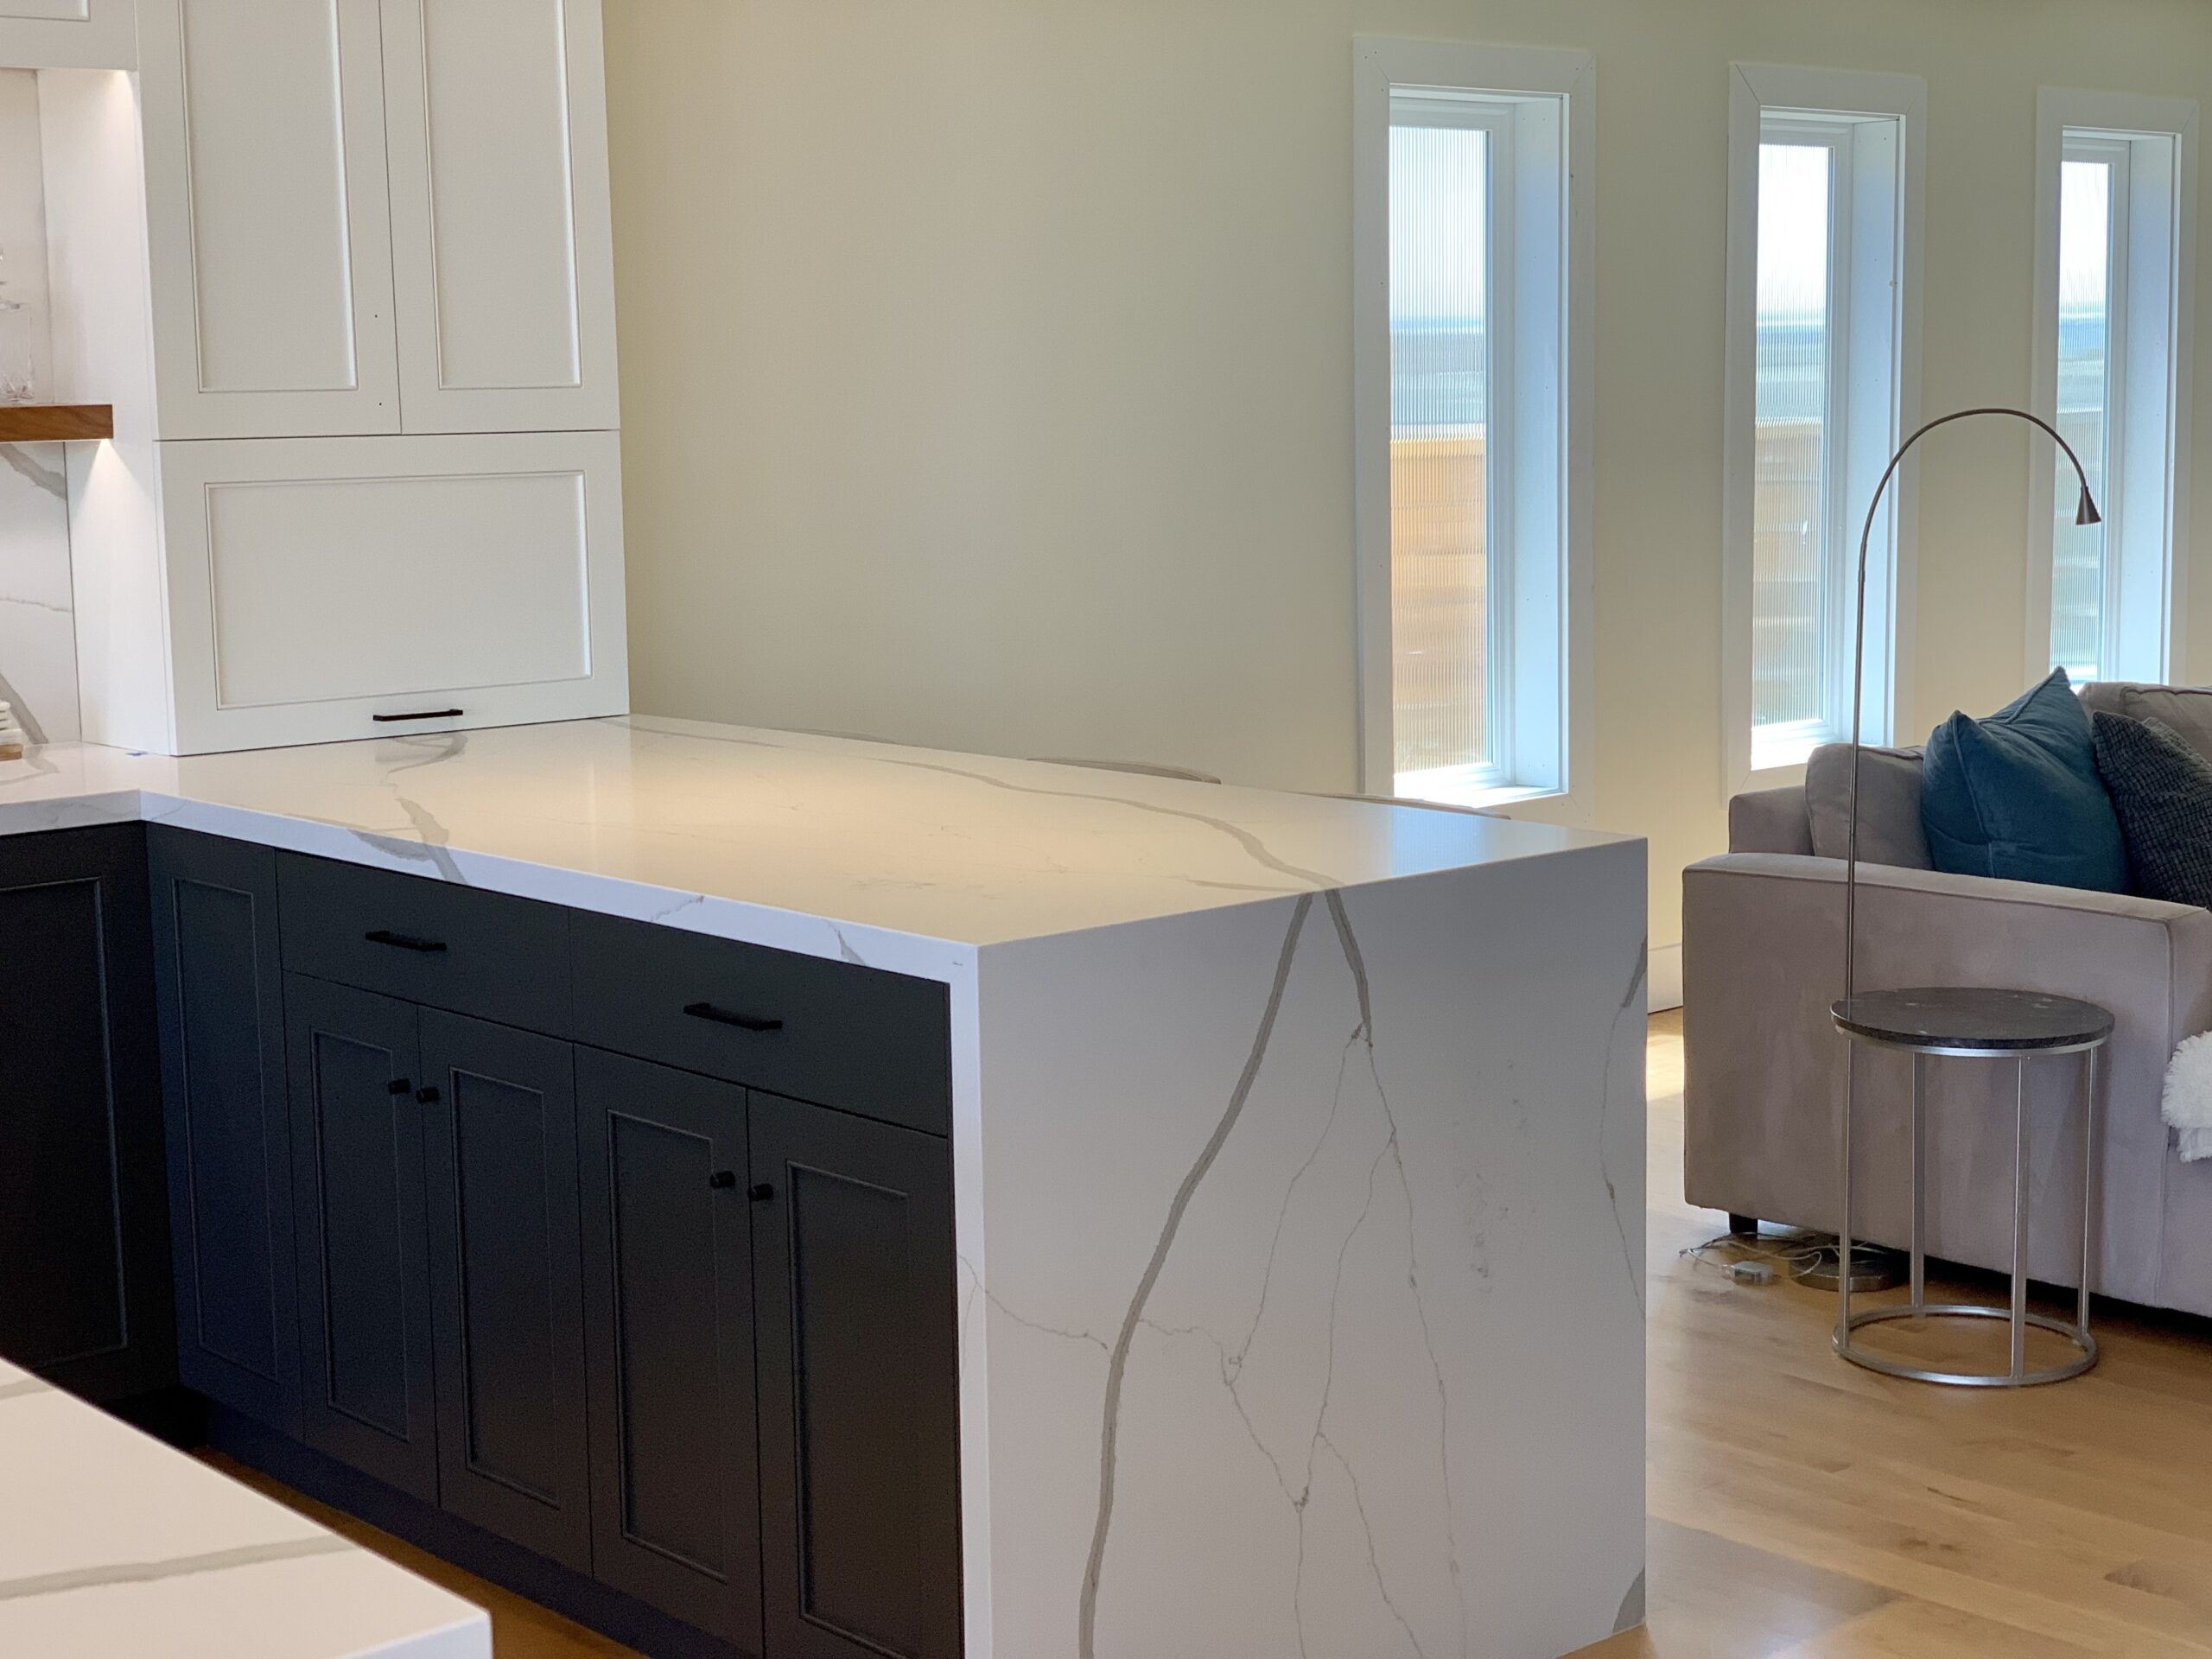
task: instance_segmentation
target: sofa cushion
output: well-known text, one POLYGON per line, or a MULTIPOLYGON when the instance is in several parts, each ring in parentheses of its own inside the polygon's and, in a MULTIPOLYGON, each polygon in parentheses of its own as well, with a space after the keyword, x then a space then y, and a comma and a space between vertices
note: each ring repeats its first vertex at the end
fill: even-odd
POLYGON ((2172 730, 2196 753, 2212 761, 2212 688, 2190 688, 2126 682, 2100 682, 2084 685, 2079 691, 2080 700, 2093 712, 2110 712, 2138 720, 2157 720, 2172 730))
POLYGON ((2126 855, 2120 826, 2097 768, 2089 713, 2073 695, 2063 670, 2056 670, 2044 682, 1986 721, 1955 713, 1932 733, 1926 748, 1923 785, 1923 820, 1934 866, 1937 870, 2110 892, 2127 891, 2126 855))
MULTIPOLYGON (((1922 822, 1923 751, 1919 748, 1867 747, 1861 752, 1859 855, 1861 862, 1926 870, 1935 868, 1922 822)), ((1814 854, 1818 856, 1840 859, 1847 855, 1849 832, 1852 747, 1847 743, 1816 747, 1808 762, 1805 792, 1814 854)))
POLYGON ((2098 711, 2092 717, 2096 761, 2123 829, 2134 891, 2140 896, 2212 908, 2212 764, 2163 721, 2098 711))

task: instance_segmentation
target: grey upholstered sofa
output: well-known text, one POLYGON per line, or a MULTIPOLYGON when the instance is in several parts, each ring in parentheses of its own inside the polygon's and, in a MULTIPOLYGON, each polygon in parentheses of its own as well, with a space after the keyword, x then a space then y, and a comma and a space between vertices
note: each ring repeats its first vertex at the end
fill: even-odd
MULTIPOLYGON (((2212 1027, 2212 911, 2130 897, 1934 872, 1918 828, 1918 753, 1870 750, 1862 788, 1859 983, 1865 987, 1962 984, 2035 988, 2088 999, 2113 1010, 2118 1027, 2101 1065, 2092 1283, 2099 1294, 2212 1316, 2212 1160, 2185 1165, 2172 1153, 2159 1110, 2163 1074, 2176 1044, 2212 1027)), ((1841 988, 1845 747, 1815 755, 1806 785, 1738 796, 1730 804, 1730 853, 1694 864, 1685 874, 1686 1196, 1694 1205, 1830 1231, 1838 1225, 1838 1151, 1846 1049, 1827 1012, 1841 988)), ((1996 1269, 2010 1265, 2014 1083, 2010 1063, 1929 1059, 1930 1254, 1996 1269)), ((2053 1058, 2029 1067, 2033 1139, 2031 1269, 2037 1279, 2073 1282, 2081 1161, 2081 1061, 2053 1058)), ((1905 1111, 1910 1058, 1860 1050, 1860 1135, 1855 1202, 1859 1235, 1902 1246, 1908 1213, 1905 1111)), ((2212 692, 2107 683, 2083 690, 2090 706, 2163 719, 2212 759, 2212 692)))

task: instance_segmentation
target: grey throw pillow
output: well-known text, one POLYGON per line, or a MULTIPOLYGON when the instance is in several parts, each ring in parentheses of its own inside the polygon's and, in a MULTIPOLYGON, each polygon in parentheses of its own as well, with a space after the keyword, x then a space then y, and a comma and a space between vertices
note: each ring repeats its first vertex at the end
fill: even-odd
POLYGON ((2096 763, 2123 829, 2134 889, 2140 896, 2212 908, 2212 766, 2178 734, 2160 721, 2098 711, 2092 717, 2096 763))
MULTIPOLYGON (((1859 857, 1861 862, 1925 870, 1934 867, 1921 816, 1923 756, 1920 748, 1869 747, 1863 748, 1860 760, 1859 857)), ((1847 743, 1817 747, 1807 764, 1806 796, 1815 855, 1825 858, 1845 858, 1850 820, 1851 747, 1847 743)))

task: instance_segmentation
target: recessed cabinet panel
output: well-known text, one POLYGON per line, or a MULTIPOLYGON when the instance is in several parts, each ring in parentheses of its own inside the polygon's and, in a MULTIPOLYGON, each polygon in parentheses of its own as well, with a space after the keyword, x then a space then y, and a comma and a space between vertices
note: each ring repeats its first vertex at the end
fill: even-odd
POLYGON ((181 1379, 188 1386, 271 1427, 298 1432, 298 1350, 289 1114, 286 1097, 275 853, 260 846, 156 826, 149 830, 156 967, 162 1047, 181 1379))
POLYGON ((415 1096, 417 1051, 416 1010, 405 1003, 295 976, 287 976, 287 1036, 296 1166, 305 1436, 309 1445, 426 1501, 436 1501, 437 1468, 420 1108, 415 1096))
POLYGON ((0 1356, 95 1398, 114 1398, 173 1381, 175 1366, 165 1242, 160 1090, 153 1039, 143 831, 134 825, 9 838, 0 868, 0 1001, 14 1036, 0 1065, 0 1356))
POLYGON ((170 438, 399 430, 378 16, 375 0, 149 0, 143 29, 145 131, 161 432, 170 438))
POLYGON ((626 707, 617 436, 595 433, 162 446, 181 749, 190 752, 607 715, 626 707))
POLYGON ((475 0, 463 6, 424 0, 385 0, 385 55, 405 426, 410 431, 613 428, 618 422, 613 357, 612 278, 599 7, 595 0, 475 0))
POLYGON ((765 1609, 770 1652, 781 1659, 956 1659, 961 1650, 958 1529, 957 1368, 950 1145, 943 1139, 757 1092, 749 1096, 755 1234, 765 1609))
POLYGON ((433 1300, 437 1341, 441 1503, 447 1510, 582 1572, 590 1571, 588 1456, 572 1052, 566 1043, 427 1008, 421 1013, 433 1300))
POLYGON ((133 0, 0 0, 0 64, 23 68, 92 68, 130 69, 137 67, 137 35, 133 0))
POLYGON ((734 1643, 747 1652, 760 1652, 759 1510, 754 1443, 753 1339, 743 1090, 670 1069, 580 1048, 577 1061, 584 1249, 592 1408, 594 1571, 601 1580, 734 1643))

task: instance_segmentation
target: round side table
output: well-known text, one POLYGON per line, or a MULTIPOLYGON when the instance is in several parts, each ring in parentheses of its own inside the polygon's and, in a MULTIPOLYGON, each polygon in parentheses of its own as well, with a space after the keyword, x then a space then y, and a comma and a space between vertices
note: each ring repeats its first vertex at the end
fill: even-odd
MULTIPOLYGON (((2027 991, 1960 988, 1917 988, 1856 994, 1833 1005, 1834 1024, 1853 1045, 1910 1052, 1913 1057, 1910 1122, 1910 1299, 1905 1304, 1853 1312, 1849 1271, 1839 1276, 1839 1315, 1833 1342, 1839 1354, 1853 1363, 1889 1376, 1952 1386, 2014 1388, 2060 1381, 2084 1373, 2097 1362, 2097 1346, 2088 1330, 2098 1050, 2110 1039, 2115 1023, 2109 1011, 2087 1001, 2027 991), (2016 1083, 2012 1255, 2010 1308, 1962 1303, 1928 1303, 1923 1244, 1926 1189, 1923 1074, 1929 1057, 2012 1062, 2016 1083), (2076 1319, 2070 1323, 2027 1311, 2031 1133, 2024 1083, 2029 1060, 2083 1055, 2084 1110, 2079 1294, 2076 1319), (1855 1333, 1872 1324, 1917 1319, 2009 1319, 2009 1364, 2004 1372, 1944 1371, 1912 1365, 1859 1346, 1855 1333), (2025 1363, 2026 1332, 2031 1325, 2055 1333, 2077 1351, 2065 1363, 2031 1370, 2025 1363)), ((1855 1091, 1853 1066, 1847 1070, 1842 1162, 1842 1223, 1839 1261, 1851 1262, 1853 1129, 1855 1091)))

